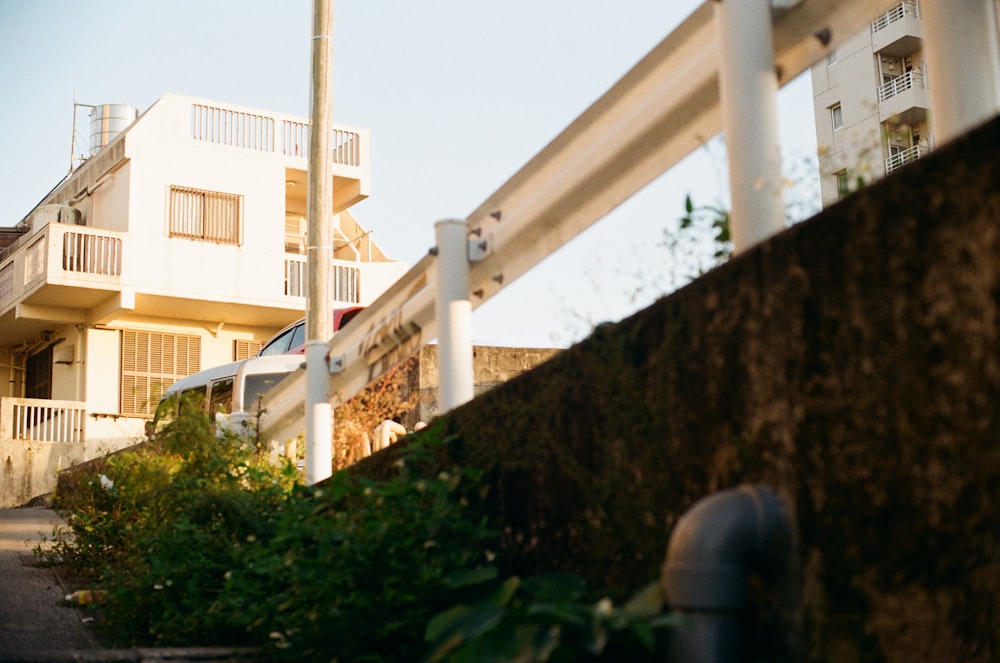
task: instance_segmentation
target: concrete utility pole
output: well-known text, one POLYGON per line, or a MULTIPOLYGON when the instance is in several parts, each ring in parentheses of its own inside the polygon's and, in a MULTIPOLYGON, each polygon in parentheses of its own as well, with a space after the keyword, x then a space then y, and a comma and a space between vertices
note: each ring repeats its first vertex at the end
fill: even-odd
POLYGON ((332 240, 331 224, 333 191, 331 173, 330 129, 332 113, 332 87, 330 83, 332 58, 333 0, 314 0, 312 56, 311 119, 308 184, 308 231, 307 264, 308 282, 306 316, 306 483, 312 485, 332 475, 332 443, 333 423, 329 392, 329 373, 327 357, 333 332, 331 288, 332 240))

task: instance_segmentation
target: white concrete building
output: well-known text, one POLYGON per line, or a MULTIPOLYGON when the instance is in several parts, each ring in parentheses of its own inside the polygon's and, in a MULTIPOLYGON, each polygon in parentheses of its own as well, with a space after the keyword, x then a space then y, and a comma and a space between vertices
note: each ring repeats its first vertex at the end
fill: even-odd
POLYGON ((811 72, 823 206, 828 205, 855 188, 859 178, 866 182, 885 175, 930 151, 934 141, 929 119, 930 98, 928 93, 926 61, 922 50, 923 28, 919 1, 905 0, 873 21, 869 29, 855 35, 827 58, 813 65, 811 72))
MULTIPOLYGON (((855 35, 824 60, 816 63, 811 70, 823 206, 832 203, 858 186, 888 174, 925 155, 934 148, 936 137, 931 105, 930 74, 925 45, 926 19, 919 0, 904 0, 872 21, 869 28, 855 35)), ((946 74, 946 82, 975 85, 970 80, 957 81, 962 76, 960 66, 946 74)), ((993 10, 982 12, 998 22, 996 29, 1000 30, 1000 0, 992 0, 993 10)), ((941 3, 943 11, 950 11, 950 0, 933 0, 941 3)), ((970 66, 968 70, 972 78, 984 68, 970 66)), ((980 35, 969 35, 970 43, 981 44, 980 35)), ((991 60, 988 54, 978 53, 984 62, 991 60)), ((975 14, 963 11, 964 18, 975 14)))
MULTIPOLYGON (((0 507, 15 504, 53 488, 56 469, 141 441, 144 427, 162 391, 183 375, 252 355, 274 332, 304 315, 308 119, 170 94, 139 115, 126 106, 97 106, 91 113, 91 153, 17 227, 4 229, 7 246, 0 249, 0 376, 0 491, 0 507)), ((370 185, 369 135, 361 128, 335 127, 332 142, 335 307, 370 303, 407 270, 404 264, 388 259, 348 209, 368 196, 370 185)))

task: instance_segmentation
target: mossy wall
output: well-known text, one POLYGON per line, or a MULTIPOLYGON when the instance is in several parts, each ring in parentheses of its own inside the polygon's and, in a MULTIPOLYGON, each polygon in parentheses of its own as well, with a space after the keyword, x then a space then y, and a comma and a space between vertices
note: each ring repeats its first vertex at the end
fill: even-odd
MULTIPOLYGON (((632 317, 597 329, 591 338, 448 415, 444 424, 456 437, 450 452, 463 463, 486 468, 512 571, 560 569, 583 574, 592 585, 638 588, 657 576, 674 522, 700 497, 745 482, 770 484, 779 490, 794 513, 797 537, 791 597, 779 602, 780 643, 752 645, 757 658, 820 661, 986 661, 1000 659, 1000 254, 1000 122, 994 121, 761 245, 632 317)), ((378 475, 391 471, 392 450, 362 462, 357 471, 378 475)))

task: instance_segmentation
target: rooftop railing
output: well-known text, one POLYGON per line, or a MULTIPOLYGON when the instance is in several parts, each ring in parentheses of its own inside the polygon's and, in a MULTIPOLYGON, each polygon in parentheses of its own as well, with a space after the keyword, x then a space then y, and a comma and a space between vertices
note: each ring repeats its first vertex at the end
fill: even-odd
MULTIPOLYGON (((191 137, 196 140, 253 151, 270 153, 277 152, 285 156, 308 157, 310 127, 308 123, 274 114, 254 113, 224 106, 193 103, 191 117, 191 137)), ((331 164, 356 167, 361 166, 364 156, 363 135, 361 131, 335 126, 331 131, 331 164)))

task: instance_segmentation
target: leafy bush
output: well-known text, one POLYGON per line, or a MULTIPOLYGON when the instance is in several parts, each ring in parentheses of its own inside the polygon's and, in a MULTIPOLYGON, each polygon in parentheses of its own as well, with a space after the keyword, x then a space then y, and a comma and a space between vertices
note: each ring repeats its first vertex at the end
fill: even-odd
POLYGON ((297 480, 297 472, 290 463, 270 457, 251 442, 233 436, 219 441, 201 410, 191 408, 168 425, 158 438, 140 449, 109 456, 89 481, 78 481, 74 493, 59 495, 56 506, 65 512, 69 530, 57 534, 56 551, 75 575, 83 575, 106 591, 102 604, 104 636, 112 644, 218 644, 244 643, 247 635, 207 609, 222 591, 226 573, 241 561, 247 538, 272 536, 275 510, 286 500, 297 480))
POLYGON ((432 432, 409 444, 398 462, 398 476, 378 483, 346 472, 339 472, 321 486, 305 489, 282 510, 277 535, 254 550, 239 573, 231 574, 226 595, 219 606, 229 614, 242 616, 246 629, 271 644, 270 658, 357 661, 412 661, 421 657, 425 625, 431 616, 452 604, 445 580, 450 574, 487 565, 497 537, 487 526, 480 503, 484 493, 477 472, 455 468, 424 479, 418 471, 423 457, 436 442, 432 432))
POLYGON ((400 450, 394 477, 378 482, 341 470, 319 486, 302 487, 293 465, 270 457, 250 442, 235 438, 217 439, 205 416, 193 409, 178 417, 145 448, 108 457, 89 480, 77 479, 73 492, 59 497, 70 528, 57 538, 57 548, 71 571, 89 576, 101 590, 100 610, 107 645, 246 646, 261 648, 268 660, 410 661, 573 660, 577 658, 647 660, 656 649, 656 632, 666 624, 657 594, 645 593, 622 608, 588 598, 580 580, 563 576, 501 579, 492 563, 500 542, 484 514, 486 488, 478 471, 460 468, 437 469, 438 445, 447 444, 435 426, 410 439, 400 450))
POLYGON ((585 583, 574 575, 546 574, 523 579, 512 577, 500 581, 486 574, 466 574, 453 577, 453 587, 471 586, 478 596, 474 601, 456 605, 435 616, 427 625, 426 640, 433 645, 428 662, 463 663, 497 661, 535 662, 593 660, 642 662, 664 660, 664 637, 677 618, 663 613, 664 606, 658 581, 650 584, 621 607, 615 607, 609 599, 587 600, 585 583))

